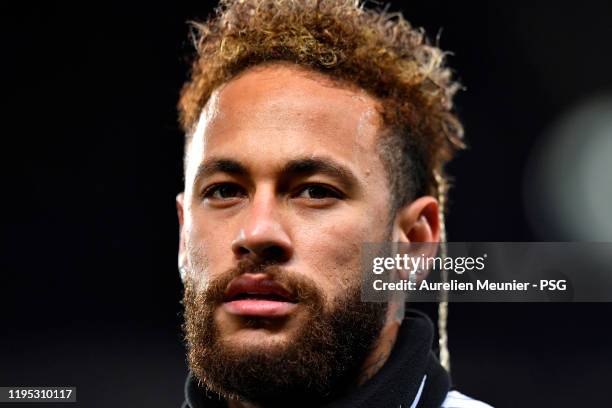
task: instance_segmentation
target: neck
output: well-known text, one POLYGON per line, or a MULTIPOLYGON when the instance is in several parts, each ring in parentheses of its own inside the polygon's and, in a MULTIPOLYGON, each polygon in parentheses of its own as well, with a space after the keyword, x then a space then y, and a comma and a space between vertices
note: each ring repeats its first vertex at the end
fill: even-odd
POLYGON ((401 306, 390 302, 386 322, 381 332, 380 336, 376 342, 371 352, 365 360, 361 370, 361 373, 358 379, 358 385, 362 385, 375 375, 385 363, 388 359, 395 344, 404 313, 403 303, 401 306))

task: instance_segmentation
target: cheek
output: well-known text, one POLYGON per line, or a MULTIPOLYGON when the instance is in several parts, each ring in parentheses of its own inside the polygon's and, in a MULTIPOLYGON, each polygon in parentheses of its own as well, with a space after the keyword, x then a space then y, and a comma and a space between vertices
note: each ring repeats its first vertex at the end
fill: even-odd
POLYGON ((362 243, 370 241, 370 233, 373 226, 365 223, 366 219, 362 217, 352 217, 350 222, 347 218, 344 222, 338 216, 333 222, 322 225, 313 226, 303 237, 303 248, 296 248, 298 252, 304 254, 304 261, 309 264, 309 269, 314 271, 322 288, 330 298, 336 298, 346 293, 348 289, 357 285, 361 278, 361 259, 362 243))
POLYGON ((194 279, 202 285, 220 275, 226 270, 232 267, 231 244, 233 238, 228 228, 222 228, 214 222, 206 222, 203 218, 196 216, 192 218, 188 229, 186 229, 186 248, 188 253, 190 268, 194 279))

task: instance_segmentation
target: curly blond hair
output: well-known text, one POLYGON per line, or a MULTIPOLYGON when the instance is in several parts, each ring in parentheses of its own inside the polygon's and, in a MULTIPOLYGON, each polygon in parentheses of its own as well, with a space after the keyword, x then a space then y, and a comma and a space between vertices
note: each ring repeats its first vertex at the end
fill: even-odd
POLYGON ((334 80, 357 86, 367 91, 381 102, 381 114, 385 128, 379 144, 381 158, 388 169, 388 177, 393 194, 392 207, 396 209, 420 195, 438 193, 443 187, 439 185, 443 167, 457 149, 463 147, 461 124, 452 111, 452 99, 459 86, 451 77, 451 71, 444 65, 445 53, 428 42, 422 30, 413 28, 400 14, 369 9, 359 0, 221 0, 215 14, 204 23, 193 23, 197 55, 193 63, 190 80, 184 85, 179 102, 180 122, 188 142, 201 111, 214 89, 249 67, 277 61, 292 63, 323 74, 334 80))

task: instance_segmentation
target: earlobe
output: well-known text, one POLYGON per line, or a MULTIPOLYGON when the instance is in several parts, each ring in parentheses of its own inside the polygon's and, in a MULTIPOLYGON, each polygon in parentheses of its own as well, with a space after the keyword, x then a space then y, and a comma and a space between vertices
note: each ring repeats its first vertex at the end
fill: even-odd
POLYGON ((437 201, 434 197, 428 196, 424 196, 417 199, 399 210, 396 215, 394 228, 397 242, 439 242, 440 238, 440 227, 439 206, 437 201))

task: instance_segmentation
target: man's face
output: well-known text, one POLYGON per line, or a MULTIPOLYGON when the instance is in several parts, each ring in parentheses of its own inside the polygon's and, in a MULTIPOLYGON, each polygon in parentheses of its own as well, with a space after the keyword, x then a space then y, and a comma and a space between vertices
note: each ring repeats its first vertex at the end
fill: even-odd
MULTIPOLYGON (((368 349, 377 333, 382 326, 380 308, 372 308, 374 315, 363 316, 368 307, 359 303, 361 243, 386 241, 389 236, 389 190, 384 168, 376 149, 380 123, 377 101, 362 91, 339 86, 320 76, 288 65, 272 65, 249 70, 220 87, 208 101, 187 150, 184 197, 179 202, 179 213, 182 219, 180 260, 185 266, 187 339, 195 353, 189 360, 211 358, 222 350, 232 353, 232 360, 277 354, 286 359, 298 346, 305 350, 304 337, 317 344, 315 349, 325 348, 326 340, 320 337, 335 336, 334 331, 367 331, 363 333, 347 333, 364 336, 360 348, 368 349), (317 326, 321 329, 317 339, 309 338, 317 326), (206 349, 196 356, 198 347, 206 349)), ((205 368, 200 375, 210 380, 205 368)))

